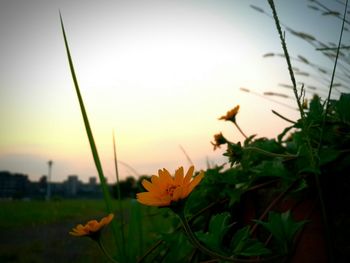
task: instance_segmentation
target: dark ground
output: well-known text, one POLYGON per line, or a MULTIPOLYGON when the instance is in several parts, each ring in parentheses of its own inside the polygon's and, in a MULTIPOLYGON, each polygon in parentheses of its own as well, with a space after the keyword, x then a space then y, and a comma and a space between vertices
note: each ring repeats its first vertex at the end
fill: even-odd
POLYGON ((52 263, 75 262, 107 262, 96 244, 90 238, 84 237, 80 238, 71 236, 68 233, 73 226, 71 222, 67 223, 62 223, 34 225, 33 226, 13 229, 2 229, 0 239, 0 263, 21 262, 28 262, 37 263, 48 262, 52 263))

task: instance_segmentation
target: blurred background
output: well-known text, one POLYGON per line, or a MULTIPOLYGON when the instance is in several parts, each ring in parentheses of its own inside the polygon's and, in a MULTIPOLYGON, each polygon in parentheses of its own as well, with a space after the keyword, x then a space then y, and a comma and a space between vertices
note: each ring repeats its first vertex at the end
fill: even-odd
MULTIPOLYGON (((0 211, 0 262, 105 262, 98 249, 87 239, 76 240, 67 234, 72 227, 87 220, 104 216, 104 205, 95 168, 71 76, 60 26, 59 10, 63 18, 76 72, 108 184, 112 194, 116 196, 112 135, 115 134, 122 198, 133 198, 140 187, 141 176, 154 174, 163 167, 172 172, 180 166, 188 167, 193 163, 197 170, 224 164, 226 160, 222 154, 225 149, 213 149, 213 135, 221 132, 232 142, 244 141, 243 137, 230 122, 217 120, 238 104, 240 109, 236 119, 243 131, 248 135, 273 138, 290 124, 272 113, 273 110, 294 121, 299 117, 283 52, 267 1, 210 0, 131 0, 125 1, 59 0, 0 0, 0 211)), ((324 100, 328 95, 345 5, 343 0, 275 0, 276 6, 286 39, 299 89, 304 85, 306 100, 317 94, 324 100)), ((150 246, 155 239, 154 232, 167 229, 170 220, 165 221, 162 212, 146 208, 139 208, 133 199, 128 199, 121 204, 128 211, 135 211, 130 218, 142 221, 143 232, 150 236, 144 241, 150 246), (152 220, 140 220, 150 215, 152 220)), ((343 92, 349 92, 349 23, 346 19, 343 41, 334 82, 332 98, 337 98, 343 92)))
MULTIPOLYGON (((112 136, 114 129, 121 178, 151 174, 164 167, 173 170, 182 165, 189 166, 188 156, 198 170, 214 164, 223 164, 222 149, 214 151, 211 142, 215 133, 222 132, 234 142, 244 139, 233 126, 217 119, 237 104, 241 106, 237 121, 246 134, 273 137, 289 124, 270 112, 274 110, 295 121, 298 117, 289 76, 277 33, 267 1, 180 1, 153 0, 149 1, 42 1, 1 0, 0 7, 1 60, 0 65, 0 171, 25 174, 33 182, 48 174, 48 161, 52 160, 51 181, 64 182, 71 175, 77 175, 82 182, 88 183, 90 177, 97 176, 69 69, 59 19, 59 9, 62 14, 80 87, 108 182, 115 183, 112 136)), ((276 5, 283 28, 299 86, 305 83, 307 99, 316 93, 323 97, 327 94, 335 53, 328 56, 316 48, 333 47, 338 43, 345 1, 278 0, 276 5)), ((335 83, 340 83, 334 96, 345 90, 341 82, 348 72, 340 67, 335 83)), ((349 54, 345 52, 343 59, 349 61, 349 54)), ((346 31, 344 43, 348 41, 348 31, 346 31)))

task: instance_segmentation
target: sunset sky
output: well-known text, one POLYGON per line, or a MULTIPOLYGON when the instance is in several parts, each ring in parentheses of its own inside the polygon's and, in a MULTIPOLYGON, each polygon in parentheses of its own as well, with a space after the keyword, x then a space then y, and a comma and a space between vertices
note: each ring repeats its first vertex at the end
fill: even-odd
MULTIPOLYGON (((293 93, 277 84, 290 84, 289 77, 285 61, 279 57, 263 58, 264 54, 271 52, 278 53, 282 52, 274 21, 267 15, 253 9, 250 4, 261 8, 268 14, 272 13, 266 1, 260 0, 243 1, 239 0, 172 0, 113 0, 89 1, 0 0, 0 170, 28 174, 31 180, 37 180, 48 171, 47 162, 53 160, 52 181, 63 181, 68 175, 77 174, 84 182, 91 176, 97 176, 69 69, 59 19, 59 9, 62 14, 76 72, 106 176, 109 182, 115 182, 113 158, 112 132, 115 131, 120 172, 121 176, 156 173, 159 168, 167 168, 172 171, 183 164, 186 168, 190 165, 180 147, 185 149, 197 169, 205 169, 207 159, 214 164, 221 164, 226 161, 222 155, 224 149, 214 151, 211 142, 215 133, 221 132, 235 143, 243 138, 233 126, 217 119, 239 103, 241 107, 236 120, 248 135, 275 137, 289 124, 271 113, 272 108, 290 119, 298 119, 295 100, 270 97, 283 105, 257 95, 267 91, 283 93, 291 97, 293 93), (240 92, 241 87, 247 88, 256 93, 240 92)), ((312 2, 304 0, 275 0, 282 23, 296 30, 309 33, 326 43, 331 42, 338 43, 341 21, 335 17, 323 15, 307 7, 312 2)), ((329 69, 334 65, 307 43, 286 32, 286 38, 291 56, 301 55, 329 69)), ((297 81, 307 81, 315 86, 327 86, 330 80, 317 78, 312 79, 299 76, 297 81)), ((328 0, 320 2, 341 11, 343 6, 339 1, 328 0)), ((295 61, 295 66, 302 68, 301 62, 295 61)), ((344 42, 349 43, 348 32, 344 42)))

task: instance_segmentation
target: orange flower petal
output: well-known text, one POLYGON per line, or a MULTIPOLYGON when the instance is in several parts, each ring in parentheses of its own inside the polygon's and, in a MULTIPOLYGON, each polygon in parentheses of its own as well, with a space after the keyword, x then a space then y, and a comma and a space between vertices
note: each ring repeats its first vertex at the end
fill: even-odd
POLYGON ((92 220, 88 221, 85 225, 79 224, 68 233, 74 236, 91 236, 93 233, 97 233, 102 230, 102 228, 106 225, 110 223, 114 216, 113 214, 110 214, 106 217, 102 218, 100 222, 99 222, 96 220, 92 220))
POLYGON ((108 225, 112 220, 114 218, 114 214, 110 213, 107 217, 102 218, 102 221, 101 219, 100 224, 104 226, 104 225, 108 225))
POLYGON ((182 194, 182 189, 183 191, 182 187, 179 187, 175 189, 173 194, 172 201, 176 201, 175 202, 179 200, 180 198, 181 200, 182 194))
POLYGON ((137 201, 143 204, 153 206, 165 206, 170 204, 171 200, 169 196, 166 196, 162 198, 159 198, 155 197, 148 192, 143 192, 145 193, 138 193, 137 196, 137 201))
POLYGON ((178 168, 175 172, 175 176, 174 183, 176 185, 182 185, 183 183, 184 176, 184 172, 183 167, 178 168))
POLYGON ((162 169, 164 170, 159 170, 159 179, 162 184, 162 186, 166 186, 165 187, 169 184, 173 184, 173 179, 170 174, 169 171, 164 168, 162 169))
POLYGON ((191 166, 187 172, 185 177, 183 181, 183 183, 184 185, 189 184, 190 181, 192 177, 194 170, 194 166, 191 166))
POLYGON ((142 179, 142 184, 145 189, 150 192, 158 192, 158 187, 147 180, 145 178, 143 181, 142 179))
POLYGON ((203 178, 204 176, 204 172, 200 172, 200 174, 195 177, 191 182, 189 186, 189 190, 188 188, 189 193, 192 192, 192 191, 200 182, 203 178))

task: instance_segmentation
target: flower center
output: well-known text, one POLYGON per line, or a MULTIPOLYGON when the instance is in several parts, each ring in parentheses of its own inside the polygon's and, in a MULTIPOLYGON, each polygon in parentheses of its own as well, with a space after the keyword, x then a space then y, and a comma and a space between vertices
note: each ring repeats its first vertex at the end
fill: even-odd
POLYGON ((166 190, 167 195, 171 195, 169 196, 173 197, 173 194, 176 188, 177 188, 181 185, 168 185, 166 189, 166 190))

